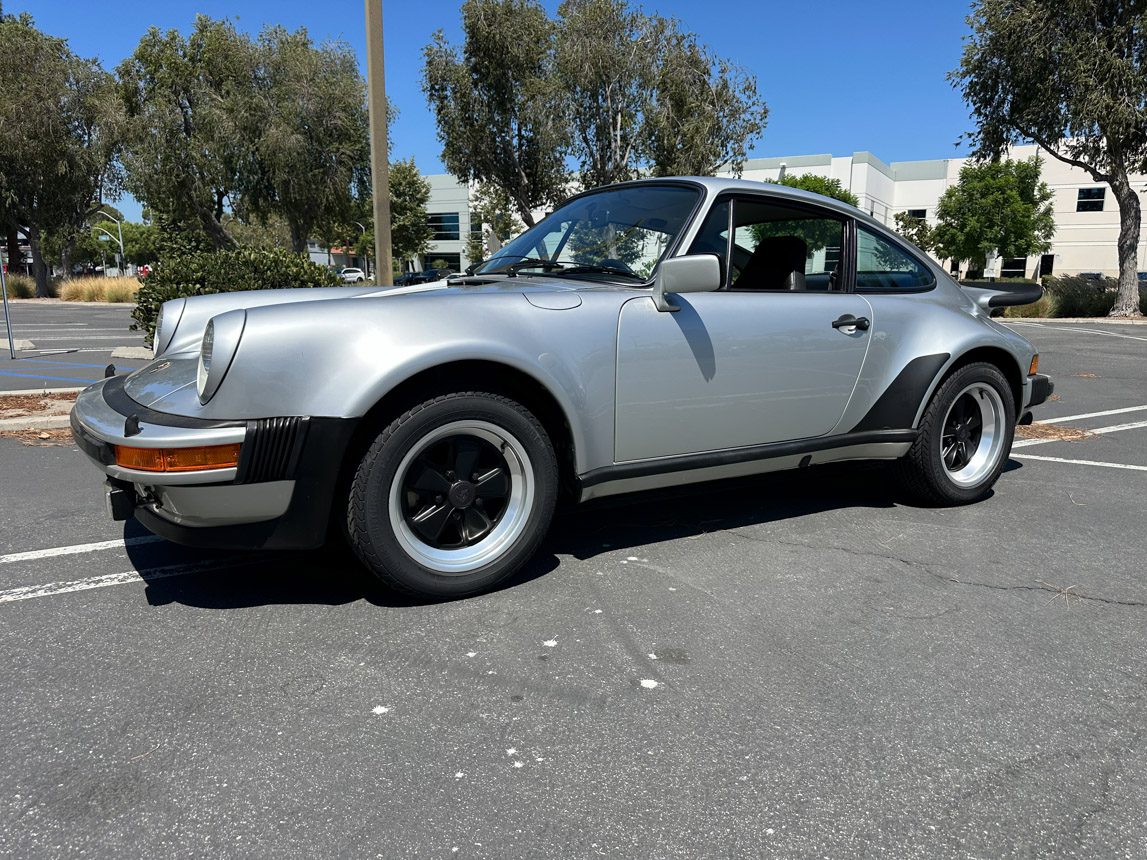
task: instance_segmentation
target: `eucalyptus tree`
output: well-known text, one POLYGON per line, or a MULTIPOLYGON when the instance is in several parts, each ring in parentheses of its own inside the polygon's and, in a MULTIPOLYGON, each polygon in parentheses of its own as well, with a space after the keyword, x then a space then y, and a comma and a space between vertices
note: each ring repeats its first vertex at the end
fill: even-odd
POLYGON ((29 239, 38 296, 48 295, 48 268, 44 252, 44 238, 51 234, 76 234, 105 197, 118 195, 121 176, 116 159, 123 123, 113 78, 95 61, 78 58, 63 41, 36 30, 32 18, 26 14, 0 17, 0 91, 20 96, 0 99, 0 222, 10 236, 18 227, 29 239))
POLYGON ((243 179, 244 204, 251 212, 279 214, 289 224, 292 248, 303 253, 314 230, 347 215, 356 191, 369 186, 369 137, 365 85, 352 50, 343 42, 315 46, 304 29, 292 32, 280 27, 269 27, 260 34, 256 47, 258 73, 246 120, 254 146, 254 156, 243 179))
POLYGON ((1108 184, 1119 207, 1120 227, 1117 243, 1119 266, 1119 292, 1112 316, 1138 316, 1137 251, 1140 236, 1141 206, 1131 175, 1147 173, 1147 3, 1102 0, 975 0, 968 20, 972 30, 953 80, 970 106, 977 127, 970 135, 980 156, 995 157, 1006 151, 1010 144, 1032 140, 1056 159, 1085 171, 1095 182, 1108 184))
POLYGON ((555 26, 537 0, 467 0, 461 8, 464 37, 460 48, 450 44, 440 29, 424 51, 423 87, 436 120, 439 138, 443 145, 441 156, 447 170, 462 180, 493 184, 505 192, 526 224, 534 225, 533 210, 550 206, 565 196, 568 179, 564 161, 569 135, 560 104, 554 65, 555 26))
POLYGON ((227 20, 214 20, 200 14, 187 38, 174 29, 164 32, 152 27, 142 38, 132 55, 118 67, 121 91, 130 121, 124 157, 128 189, 166 224, 190 232, 203 233, 215 248, 232 248, 236 243, 224 228, 225 215, 233 208, 254 155, 252 128, 248 122, 257 74, 257 55, 251 40, 227 20))

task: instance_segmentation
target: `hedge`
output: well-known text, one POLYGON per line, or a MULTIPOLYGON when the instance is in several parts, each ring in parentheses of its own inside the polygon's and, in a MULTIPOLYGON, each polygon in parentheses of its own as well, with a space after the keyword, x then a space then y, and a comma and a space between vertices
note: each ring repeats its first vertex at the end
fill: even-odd
POLYGON ((161 260, 143 281, 136 298, 133 329, 144 331, 148 343, 152 338, 160 307, 164 302, 176 298, 227 292, 292 287, 328 287, 341 285, 337 275, 326 268, 310 261, 303 255, 283 250, 261 250, 241 248, 227 251, 190 251, 172 255, 161 260))

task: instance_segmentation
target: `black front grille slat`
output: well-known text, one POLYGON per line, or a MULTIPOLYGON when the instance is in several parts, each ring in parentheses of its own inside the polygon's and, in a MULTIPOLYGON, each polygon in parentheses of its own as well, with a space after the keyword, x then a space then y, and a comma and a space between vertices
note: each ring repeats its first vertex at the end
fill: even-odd
POLYGON ((304 417, 282 417, 248 421, 246 435, 241 451, 236 483, 252 483, 293 479, 309 420, 304 417))

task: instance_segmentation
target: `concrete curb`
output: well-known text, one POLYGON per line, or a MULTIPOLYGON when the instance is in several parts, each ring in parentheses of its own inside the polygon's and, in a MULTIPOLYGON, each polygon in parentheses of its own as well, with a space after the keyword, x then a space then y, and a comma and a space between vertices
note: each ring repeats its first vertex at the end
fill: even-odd
POLYGON ((59 306, 72 308, 89 306, 98 307, 123 307, 134 308, 137 302, 102 302, 68 301, 55 298, 35 298, 23 299, 9 298, 9 302, 15 304, 33 304, 41 306, 59 306))
POLYGON ((75 387, 42 388, 28 389, 0 390, 0 397, 9 396, 18 396, 44 394, 54 394, 77 393, 84 390, 86 386, 79 386, 75 387))
POLYGON ((41 416, 28 416, 5 419, 0 419, 0 432, 9 432, 32 431, 69 428, 70 424, 69 414, 63 415, 41 416))

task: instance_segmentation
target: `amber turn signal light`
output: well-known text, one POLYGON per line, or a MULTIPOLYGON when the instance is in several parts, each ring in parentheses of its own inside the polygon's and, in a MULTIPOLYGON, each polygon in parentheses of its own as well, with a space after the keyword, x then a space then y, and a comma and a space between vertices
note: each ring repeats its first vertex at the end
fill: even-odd
POLYGON ((1029 368, 1029 375, 1035 375, 1038 371, 1039 361, 1039 357, 1038 353, 1033 356, 1029 368))
POLYGON ((240 444, 162 449, 115 446, 116 463, 121 467, 140 471, 155 472, 180 472, 232 468, 236 467, 238 463, 240 444))

